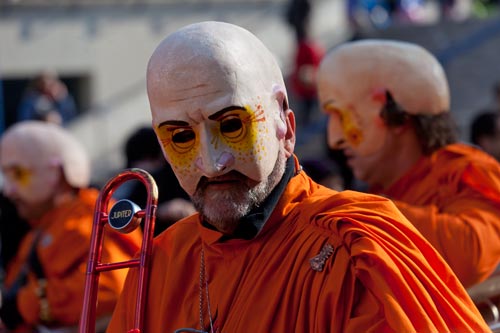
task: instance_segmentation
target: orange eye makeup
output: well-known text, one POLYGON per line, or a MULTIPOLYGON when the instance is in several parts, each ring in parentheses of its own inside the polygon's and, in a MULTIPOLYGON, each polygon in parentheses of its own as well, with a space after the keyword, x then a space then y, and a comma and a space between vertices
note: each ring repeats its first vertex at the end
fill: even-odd
POLYGON ((32 176, 32 171, 27 168, 20 166, 10 166, 12 167, 5 168, 3 171, 5 177, 9 180, 21 186, 26 186, 30 183, 32 176))
POLYGON ((357 126, 356 121, 350 111, 344 110, 339 109, 330 105, 329 105, 324 108, 328 113, 338 115, 344 135, 346 140, 354 146, 358 146, 363 140, 363 133, 361 129, 357 126))

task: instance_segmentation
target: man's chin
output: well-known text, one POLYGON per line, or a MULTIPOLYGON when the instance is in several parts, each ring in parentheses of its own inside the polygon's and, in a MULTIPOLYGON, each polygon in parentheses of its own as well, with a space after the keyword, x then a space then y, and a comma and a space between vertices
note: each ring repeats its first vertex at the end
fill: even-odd
POLYGON ((14 205, 16 209, 17 215, 22 218, 26 218, 27 212, 28 214, 28 209, 25 208, 25 206, 17 202, 14 202, 14 205))
POLYGON ((229 190, 225 191, 207 191, 203 197, 203 199, 195 197, 193 201, 198 211, 200 211, 206 220, 209 221, 220 230, 222 228, 229 231, 232 227, 233 221, 237 221, 249 211, 250 203, 246 195, 240 196, 234 193, 234 190, 229 190))
POLYGON ((35 220, 36 219, 40 218, 39 214, 35 214, 33 209, 30 209, 30 208, 20 204, 16 204, 16 208, 18 216, 23 219, 27 221, 35 220))
POLYGON ((26 210, 21 209, 17 209, 18 216, 23 219, 28 221, 34 219, 34 218, 31 213, 26 210))

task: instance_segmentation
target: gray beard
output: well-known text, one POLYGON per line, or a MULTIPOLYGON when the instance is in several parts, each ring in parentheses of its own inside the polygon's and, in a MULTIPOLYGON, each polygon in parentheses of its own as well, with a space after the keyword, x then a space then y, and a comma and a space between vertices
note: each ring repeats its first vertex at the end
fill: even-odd
POLYGON ((253 209, 259 206, 267 197, 279 182, 284 174, 286 165, 286 158, 283 152, 280 152, 274 167, 267 179, 253 186, 249 185, 250 180, 247 177, 241 176, 248 181, 243 181, 234 186, 231 190, 212 192, 208 192, 205 187, 199 185, 191 199, 196 209, 201 215, 203 220, 215 227, 216 229, 225 234, 232 234, 238 225, 241 218, 247 215, 253 209))

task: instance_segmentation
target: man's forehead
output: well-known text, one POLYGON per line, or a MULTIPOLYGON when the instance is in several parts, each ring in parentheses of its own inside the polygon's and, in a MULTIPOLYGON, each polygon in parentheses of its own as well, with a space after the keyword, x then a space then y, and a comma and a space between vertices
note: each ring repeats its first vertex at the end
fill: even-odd
POLYGON ((30 161, 40 159, 45 154, 38 149, 36 149, 36 145, 31 145, 23 140, 16 140, 12 138, 6 140, 2 140, 1 149, 1 157, 2 163, 5 161, 9 161, 13 164, 13 161, 19 161, 19 163, 29 164, 30 161))
MULTIPOLYGON (((154 125, 169 119, 199 122, 226 108, 236 106, 243 108, 256 108, 259 102, 265 102, 272 94, 272 86, 271 81, 263 81, 253 73, 244 74, 234 70, 228 70, 219 64, 214 64, 209 61, 207 66, 201 62, 196 65, 190 66, 182 70, 182 75, 169 76, 159 80, 156 84, 150 85, 148 93, 154 125)), ((237 68, 236 64, 232 67, 237 68)))
POLYGON ((251 35, 247 34, 241 29, 229 25, 211 24, 200 24, 186 27, 172 34, 160 43, 149 60, 147 73, 148 81, 148 89, 163 85, 169 87, 169 83, 175 87, 182 89, 190 88, 205 84, 215 80, 234 81, 234 77, 238 71, 244 68, 238 64, 246 64, 252 62, 252 53, 241 49, 246 47, 245 43, 246 39, 250 43, 251 35))
POLYGON ((6 171, 11 170, 17 168, 32 168, 38 164, 35 161, 41 162, 41 159, 43 159, 43 155, 38 153, 37 152, 24 145, 14 144, 8 144, 8 142, 2 142, 0 158, 0 163, 3 170, 6 171))
POLYGON ((322 85, 320 93, 323 96, 322 107, 325 111, 332 111, 335 109, 352 109, 356 105, 363 102, 367 97, 368 99, 370 93, 367 88, 360 85, 354 84, 352 86, 331 81, 322 85))
POLYGON ((150 103, 153 119, 153 124, 156 125, 167 120, 174 120, 183 121, 189 123, 198 123, 210 118, 214 114, 234 105, 243 106, 250 100, 249 96, 240 96, 232 89, 220 86, 220 90, 213 87, 206 86, 197 88, 185 95, 180 93, 176 99, 174 93, 161 99, 150 99, 150 103))
POLYGON ((216 108, 222 108, 229 105, 220 105, 224 102, 229 104, 233 102, 226 99, 235 97, 237 99, 250 96, 262 90, 262 78, 254 71, 245 71, 233 58, 226 56, 218 58, 203 56, 198 56, 187 62, 179 56, 172 60, 153 64, 148 68, 148 95, 152 107, 168 107, 169 105, 198 104, 217 103, 216 108))
POLYGON ((49 150, 42 143, 43 140, 36 131, 30 131, 30 129, 23 129, 17 130, 8 132, 7 132, 2 139, 0 145, 0 158, 2 165, 9 164, 17 164, 23 166, 31 166, 42 163, 48 159, 50 154, 49 150))

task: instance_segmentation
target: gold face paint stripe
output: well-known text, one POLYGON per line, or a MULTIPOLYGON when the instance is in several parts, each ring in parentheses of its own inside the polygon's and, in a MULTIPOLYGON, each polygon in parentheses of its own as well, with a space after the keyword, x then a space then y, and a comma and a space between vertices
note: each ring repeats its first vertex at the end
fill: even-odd
POLYGON ((362 143, 363 139, 363 133, 359 126, 357 126, 356 122, 352 116, 352 112, 349 110, 338 109, 329 103, 325 103, 325 111, 329 113, 333 114, 339 117, 343 131, 345 139, 354 146, 358 146, 362 143))
POLYGON ((30 184, 33 172, 27 168, 21 166, 15 165, 4 168, 3 172, 5 178, 21 186, 25 187, 29 185, 30 184))

